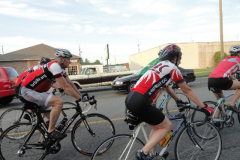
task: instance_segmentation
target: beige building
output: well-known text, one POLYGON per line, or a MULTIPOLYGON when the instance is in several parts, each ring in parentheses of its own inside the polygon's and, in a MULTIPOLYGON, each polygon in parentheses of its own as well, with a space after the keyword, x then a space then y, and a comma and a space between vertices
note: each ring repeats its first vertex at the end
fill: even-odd
MULTIPOLYGON (((180 66, 186 69, 192 69, 209 68, 213 67, 214 63, 213 59, 214 53, 219 51, 221 50, 220 43, 221 42, 197 42, 195 43, 174 43, 177 45, 181 48, 183 54, 182 55, 182 60, 180 66)), ((147 64, 153 60, 158 57, 158 52, 165 47, 165 46, 171 44, 169 43, 170 44, 165 44, 145 51, 129 56, 129 66, 131 70, 137 70, 141 68, 146 66, 147 64)), ((229 54, 229 50, 231 46, 236 45, 240 45, 240 41, 233 41, 229 42, 224 42, 224 52, 228 54, 229 54)))

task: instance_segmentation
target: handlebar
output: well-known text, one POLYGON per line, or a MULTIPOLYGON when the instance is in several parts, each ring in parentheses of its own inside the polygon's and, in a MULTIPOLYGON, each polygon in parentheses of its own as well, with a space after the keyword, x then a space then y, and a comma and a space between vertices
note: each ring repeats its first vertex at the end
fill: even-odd
MULTIPOLYGON (((79 102, 83 102, 84 103, 83 108, 88 106, 90 103, 91 106, 94 105, 94 107, 97 111, 97 100, 96 100, 94 95, 90 97, 88 97, 88 94, 84 96, 87 96, 87 100, 85 97, 84 100, 80 99, 75 101, 78 107, 81 108, 80 104, 79 103, 79 102)), ((90 111, 90 108, 89 109, 90 111)))
POLYGON ((206 112, 205 110, 198 107, 194 107, 190 104, 189 103, 185 104, 184 103, 180 105, 183 107, 179 108, 180 113, 181 112, 182 112, 186 109, 192 109, 198 111, 199 111, 205 114, 205 118, 203 122, 199 124, 196 125, 199 126, 200 126, 206 123, 207 119, 208 121, 209 114, 206 109, 206 112))

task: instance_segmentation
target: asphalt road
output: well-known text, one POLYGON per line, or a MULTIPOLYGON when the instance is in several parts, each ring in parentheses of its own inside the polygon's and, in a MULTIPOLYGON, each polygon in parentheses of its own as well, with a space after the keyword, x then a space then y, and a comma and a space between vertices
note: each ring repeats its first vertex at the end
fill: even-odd
MULTIPOLYGON (((128 127, 124 121, 124 113, 125 107, 124 102, 126 97, 128 93, 125 91, 114 91, 109 88, 111 87, 103 87, 100 89, 83 89, 83 92, 87 92, 91 95, 95 95, 95 96, 98 101, 98 110, 91 109, 90 113, 95 113, 95 112, 103 114, 110 118, 114 124, 116 129, 116 133, 130 133, 128 127)), ((240 129, 238 120, 235 114, 235 123, 232 127, 228 128, 224 128, 221 132, 222 140, 223 144, 222 145, 222 152, 220 160, 239 160, 240 158, 239 146, 240 136, 239 137, 240 129)), ((62 147, 60 153, 49 155, 44 159, 49 160, 75 160, 79 159, 84 160, 88 160, 91 158, 83 155, 76 151, 72 144, 71 139, 71 135, 72 134, 68 133, 68 137, 61 141, 62 147)), ((189 85, 197 95, 201 101, 205 101, 210 100, 214 101, 215 99, 212 93, 208 91, 207 86, 207 78, 198 78, 195 82, 189 83, 189 85)), ((12 107, 21 107, 22 103, 16 98, 11 104, 7 105, 0 105, 0 113, 4 112, 3 111, 12 107)), ((169 152, 170 154, 168 158, 170 160, 174 160, 174 143, 170 144, 169 152)), ((64 96, 63 99, 68 102, 74 102, 74 99, 68 96, 64 96)), ((227 94, 234 92, 232 91, 228 91, 223 93, 227 94)), ((173 122, 173 126, 177 124, 177 121, 173 122)), ((230 99, 227 99, 227 103, 229 103, 230 99)), ((161 103, 158 100, 157 104, 161 103)))

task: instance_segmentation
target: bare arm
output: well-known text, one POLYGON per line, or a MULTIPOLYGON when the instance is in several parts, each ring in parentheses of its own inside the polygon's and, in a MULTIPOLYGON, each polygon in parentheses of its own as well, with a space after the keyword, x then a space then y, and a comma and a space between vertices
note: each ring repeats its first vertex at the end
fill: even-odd
POLYGON ((175 92, 172 88, 173 87, 168 86, 167 88, 166 86, 166 90, 167 92, 175 101, 180 100, 179 97, 178 98, 175 92))
POLYGON ((197 105, 202 108, 203 108, 206 106, 202 103, 204 102, 201 102, 191 88, 187 85, 185 81, 183 82, 178 84, 178 85, 186 96, 197 105))
POLYGON ((157 95, 155 99, 153 100, 152 104, 154 104, 157 100, 161 94, 163 92, 160 91, 157 95))
POLYGON ((82 96, 78 89, 77 88, 72 82, 69 78, 70 77, 65 77, 66 80, 71 87, 81 96, 82 96))
POLYGON ((69 84, 64 77, 59 77, 61 78, 57 78, 56 80, 64 90, 67 94, 77 99, 80 99, 81 98, 81 94, 80 96, 79 93, 74 90, 70 84, 69 86, 69 84))
POLYGON ((55 88, 56 89, 60 88, 61 87, 58 82, 55 82, 51 87, 55 88))

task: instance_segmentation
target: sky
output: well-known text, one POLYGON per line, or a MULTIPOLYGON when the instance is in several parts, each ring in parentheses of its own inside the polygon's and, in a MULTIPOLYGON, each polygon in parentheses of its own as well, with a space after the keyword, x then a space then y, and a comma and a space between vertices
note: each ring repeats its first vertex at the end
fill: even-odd
MULTIPOLYGON (((79 47, 83 60, 88 59, 91 63, 99 59, 105 66, 106 62, 105 49, 107 43, 109 46, 109 57, 108 64, 128 63, 130 55, 156 47, 168 43, 210 42, 220 41, 219 0, 121 0, 0 0, 0 37, 1 53, 5 54, 14 51, 43 43, 56 48, 65 48, 75 55, 79 55, 79 47)), ((240 0, 222 0, 223 26, 223 37, 224 41, 235 41, 240 40, 240 0)))

